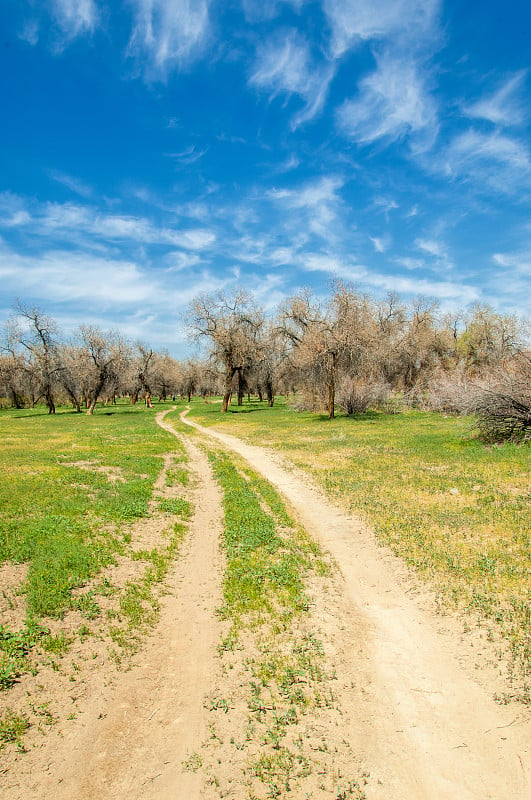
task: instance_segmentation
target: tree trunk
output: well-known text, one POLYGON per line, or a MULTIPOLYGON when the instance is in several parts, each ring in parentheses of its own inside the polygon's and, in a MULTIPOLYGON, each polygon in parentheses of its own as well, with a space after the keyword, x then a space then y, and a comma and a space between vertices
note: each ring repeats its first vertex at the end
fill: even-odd
POLYGON ((225 391, 224 393, 221 411, 223 413, 227 412, 231 397, 232 393, 232 382, 236 369, 234 368, 228 368, 226 373, 225 382, 225 391))
POLYGON ((328 398, 328 418, 331 419, 335 417, 335 377, 336 359, 335 354, 331 354, 331 362, 329 366, 327 378, 328 398))
POLYGON ((243 400, 245 384, 241 368, 238 371, 238 379, 237 402, 238 406, 243 406, 243 400))
POLYGON ((91 395, 89 405, 87 411, 87 415, 93 415, 96 404, 105 384, 106 376, 100 376, 100 379, 94 390, 91 395))
POLYGON ((274 396, 272 383, 269 380, 266 384, 266 386, 267 402, 269 407, 272 407, 274 403, 274 396))

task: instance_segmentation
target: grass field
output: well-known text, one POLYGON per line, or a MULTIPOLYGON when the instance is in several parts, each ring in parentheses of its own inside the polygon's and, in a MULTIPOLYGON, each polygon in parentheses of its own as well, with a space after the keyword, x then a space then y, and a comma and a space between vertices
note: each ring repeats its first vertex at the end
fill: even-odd
POLYGON ((436 587, 444 604, 473 610, 507 640, 510 650, 510 668, 514 673, 514 693, 527 703, 531 701, 531 448, 512 445, 485 447, 475 437, 472 420, 414 411, 390 415, 374 412, 358 416, 327 420, 324 416, 294 411, 280 400, 273 409, 255 401, 221 416, 218 403, 193 403, 192 415, 197 421, 282 452, 296 465, 310 472, 330 495, 349 510, 362 515, 372 524, 380 538, 436 587))
MULTIPOLYGON (((52 663, 68 652, 73 639, 90 637, 94 618, 105 616, 108 635, 120 654, 135 645, 135 632, 156 618, 157 600, 152 587, 162 580, 176 552, 192 510, 185 497, 189 480, 184 447, 155 424, 155 412, 125 404, 98 410, 96 416, 77 415, 66 409, 51 417, 42 409, 0 411, 0 578, 0 605, 5 611, 0 629, 0 690, 8 691, 20 676, 39 669, 39 659, 52 663), (131 548, 132 525, 158 514, 167 515, 173 526, 162 544, 148 551, 131 548), (153 500, 153 486, 168 450, 175 455, 165 483, 177 491, 153 500), (131 565, 131 577, 118 587, 102 575, 124 560, 131 565), (69 612, 81 620, 77 630, 62 630, 60 622, 69 612), (8 587, 3 577, 14 570, 19 584, 8 587), (14 620, 18 602, 24 613, 14 620)), ((194 400, 191 414, 198 421, 283 452, 296 466, 308 471, 337 502, 368 520, 381 538, 436 589, 443 605, 475 611, 493 637, 506 639, 513 678, 512 697, 531 703, 531 493, 531 448, 512 445, 485 447, 475 438, 471 420, 417 412, 388 415, 377 413, 328 420, 324 416, 294 411, 280 399, 273 409, 254 401, 221 416, 219 403, 194 400)), ((273 492, 253 475, 234 471, 232 460, 217 456, 212 463, 225 493, 228 567, 224 593, 236 635, 240 617, 256 612, 279 624, 278 608, 287 624, 305 601, 301 578, 311 553, 295 531, 290 548, 278 547, 275 530, 294 527, 273 492), (256 521, 255 540, 251 547, 246 520, 256 521), (270 549, 275 544, 279 558, 270 549)), ((8 709, 0 721, 0 743, 17 739, 26 726, 24 718, 8 709)), ((170 415, 179 429, 177 411, 170 415)))
MULTIPOLYGON (((183 446, 156 425, 153 412, 126 404, 99 410, 95 416, 78 415, 64 409, 51 418, 42 408, 29 411, 4 410, 0 414, 0 445, 2 468, 0 475, 0 565, 4 578, 0 593, 4 624, 0 624, 0 690, 8 690, 24 673, 37 673, 41 663, 54 663, 68 651, 73 641, 82 639, 99 626, 98 636, 108 635, 116 656, 135 650, 139 632, 156 619, 158 604, 155 587, 163 578, 183 536, 191 509, 184 497, 152 499, 153 485, 162 468, 164 452, 174 453, 174 465, 166 475, 167 486, 187 484, 186 458, 183 446), (157 546, 145 551, 131 547, 132 524, 163 514, 162 525, 169 525, 157 546), (119 586, 105 575, 119 560, 128 575, 119 586), (77 630, 60 622, 71 611, 77 621, 77 630), (20 578, 18 584, 5 580, 6 568, 20 578)), ((7 724, 8 732, 14 728, 14 723, 7 724)))

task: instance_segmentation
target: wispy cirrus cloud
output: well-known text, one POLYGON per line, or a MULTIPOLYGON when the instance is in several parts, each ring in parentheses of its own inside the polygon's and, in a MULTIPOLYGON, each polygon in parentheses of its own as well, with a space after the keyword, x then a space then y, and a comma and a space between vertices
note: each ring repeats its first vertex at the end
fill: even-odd
POLYGON ((440 0, 324 0, 323 7, 331 29, 331 52, 334 58, 340 57, 348 50, 359 45, 363 41, 380 41, 393 40, 398 47, 407 41, 410 48, 418 49, 433 39, 438 27, 438 19, 440 7, 440 0))
POLYGON ((344 183, 343 179, 337 176, 327 176, 305 184, 297 189, 271 189, 266 196, 281 207, 289 209, 293 212, 300 212, 291 214, 288 225, 292 225, 299 231, 306 230, 318 236, 327 240, 335 238, 337 228, 340 223, 338 219, 338 213, 342 202, 338 193, 344 183))
POLYGON ((485 133, 471 129, 459 135, 452 140, 440 158, 448 177, 463 178, 483 187, 487 187, 496 191, 509 194, 522 187, 531 186, 531 164, 529 151, 526 145, 516 139, 497 132, 485 133))
POLYGON ((93 32, 99 20, 99 14, 97 6, 94 0, 51 0, 51 13, 65 43, 78 37, 79 36, 89 34, 93 32))
POLYGON ((209 148, 199 149, 192 145, 179 152, 171 153, 165 153, 166 157, 170 158, 179 163, 186 166, 198 162, 207 152, 209 148))
POLYGON ((308 42, 298 31, 291 29, 279 33, 258 46, 253 73, 249 79, 249 85, 268 92, 271 99, 280 95, 288 98, 295 94, 304 101, 305 107, 292 118, 291 128, 295 129, 301 124, 314 118, 322 109, 326 100, 328 89, 334 73, 334 67, 328 63, 316 64, 313 59, 308 42))
POLYGON ((378 140, 383 140, 389 143, 408 137, 415 149, 425 150, 431 146, 437 134, 438 126, 436 105, 428 91, 425 77, 419 65, 408 59, 403 60, 387 52, 377 57, 377 69, 362 79, 358 96, 345 102, 336 112, 337 125, 343 133, 360 144, 370 144, 378 140))
POLYGON ((81 180, 77 178, 60 171, 51 169, 47 171, 48 176, 54 181, 63 185, 75 193, 85 198, 92 196, 92 190, 90 186, 81 180))
POLYGON ((249 23, 254 23, 272 19, 276 17, 283 5, 289 5, 299 12, 307 0, 242 0, 242 4, 246 19, 249 23))
POLYGON ((165 80, 170 70, 183 68, 196 58, 200 57, 208 41, 209 27, 209 8, 212 0, 130 0, 134 10, 134 24, 127 50, 128 55, 134 59, 147 80, 165 80))
POLYGON ((0 211, 4 212, 0 219, 0 226, 13 228, 18 227, 31 236, 47 237, 52 240, 79 242, 88 234, 104 243, 135 243, 149 245, 161 244, 193 251, 203 250, 213 245, 217 236, 212 229, 201 227, 181 227, 157 226, 147 218, 131 215, 102 213, 92 206, 83 206, 73 203, 48 203, 30 208, 26 207, 19 198, 9 196, 0 198, 0 211))
POLYGON ((422 277, 417 278, 405 275, 387 274, 373 270, 349 258, 343 258, 332 253, 313 253, 304 256, 300 262, 301 268, 311 272, 324 272, 336 277, 355 282, 357 286, 365 290, 378 294, 389 291, 397 291, 408 296, 414 296, 419 295, 438 298, 451 305, 465 305, 478 299, 479 294, 476 288, 468 284, 452 280, 448 281, 432 280, 422 277))
POLYGON ((55 52, 60 53, 75 39, 81 36, 92 34, 99 23, 100 19, 99 9, 95 0, 47 0, 38 5, 42 7, 30 17, 24 20, 18 37, 32 46, 37 45, 41 36, 42 19, 40 13, 48 13, 53 23, 51 34, 52 48, 55 52))
POLYGON ((527 70, 521 70, 508 79, 493 92, 486 94, 478 100, 463 107, 463 111, 468 117, 487 120, 496 125, 506 127, 518 125, 525 121, 525 103, 522 95, 527 74, 527 70))

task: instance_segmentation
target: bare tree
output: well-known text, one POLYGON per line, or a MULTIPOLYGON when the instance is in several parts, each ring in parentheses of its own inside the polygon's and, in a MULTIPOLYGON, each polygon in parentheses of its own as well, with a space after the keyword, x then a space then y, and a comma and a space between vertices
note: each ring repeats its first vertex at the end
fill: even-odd
POLYGON ((65 344, 60 347, 60 361, 61 367, 59 375, 60 384, 71 402, 77 413, 81 413, 81 406, 83 395, 83 384, 82 379, 83 371, 82 367, 83 361, 83 351, 78 347, 73 344, 65 344))
POLYGON ((332 296, 326 302, 319 302, 313 298, 310 292, 305 291, 289 299, 281 310, 279 329, 288 344, 288 355, 297 366, 302 383, 322 397, 329 417, 334 418, 338 380, 344 375, 371 380, 370 372, 376 372, 374 362, 369 356, 369 348, 374 335, 374 323, 372 309, 369 300, 344 283, 337 282, 332 296))
POLYGON ((130 360, 130 349, 121 337, 113 332, 104 332, 93 326, 81 326, 79 332, 80 338, 84 352, 84 368, 88 403, 87 414, 93 414, 97 402, 104 391, 115 390, 130 360))
POLYGON ((61 367, 58 356, 58 328, 56 322, 45 314, 37 307, 29 307, 18 301, 15 306, 15 318, 13 322, 13 328, 20 344, 26 351, 28 356, 26 368, 32 372, 37 385, 39 395, 43 397, 47 405, 49 414, 55 414, 56 409, 54 395, 61 367))
POLYGON ((224 392, 221 412, 226 412, 231 398, 234 377, 238 374, 238 388, 240 396, 245 378, 245 370, 248 369, 256 352, 258 336, 263 324, 263 316, 261 310, 255 306, 252 294, 239 289, 230 294, 218 293, 201 295, 191 302, 187 318, 190 334, 196 341, 207 340, 212 361, 221 366, 224 373, 224 392))
POLYGON ((154 377, 155 354, 153 350, 140 342, 137 342, 134 349, 134 354, 130 363, 130 369, 132 376, 131 403, 135 404, 138 400, 139 394, 143 393, 146 407, 152 408, 151 396, 154 377))

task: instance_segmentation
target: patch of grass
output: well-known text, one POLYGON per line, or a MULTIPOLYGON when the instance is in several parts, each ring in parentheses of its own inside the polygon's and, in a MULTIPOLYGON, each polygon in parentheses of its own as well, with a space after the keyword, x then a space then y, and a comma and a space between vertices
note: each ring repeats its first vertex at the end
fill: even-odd
POLYGON ((20 676, 33 669, 32 653, 37 645, 45 641, 49 634, 46 629, 28 620, 22 629, 15 631, 4 625, 0 625, 0 691, 8 689, 17 681, 20 676))
MULTIPOLYGON (((127 542, 127 524, 148 514, 153 483, 162 466, 162 455, 168 448, 169 435, 155 425, 153 415, 138 407, 117 405, 111 415, 80 416, 64 411, 50 418, 38 411, 0 410, 0 450, 3 466, 0 476, 0 525, 4 534, 0 541, 0 563, 7 560, 30 564, 26 587, 28 613, 36 617, 59 616, 70 607, 73 589, 82 586, 120 553, 127 542), (122 480, 112 480, 101 468, 118 469, 122 480)), ((174 439, 172 449, 179 450, 179 443, 174 439)))
POLYGON ((7 743, 15 743, 21 749, 23 749, 22 740, 23 735, 29 726, 29 722, 25 716, 16 713, 8 708, 0 720, 0 749, 7 743))
POLYGON ((64 668, 62 661, 75 637, 84 642, 91 635, 106 637, 111 618, 114 632, 128 654, 135 650, 150 624, 157 619, 159 588, 176 554, 192 509, 185 499, 152 502, 153 486, 169 450, 185 471, 187 458, 183 445, 156 425, 153 413, 123 404, 113 408, 112 414, 88 417, 60 411, 53 418, 37 411, 0 411, 0 452, 4 469, 0 473, 0 561, 28 564, 27 578, 18 591, 26 600, 26 621, 18 631, 0 626, 0 689, 7 691, 27 673, 37 673, 42 662, 58 672, 64 668), (160 511, 159 506, 180 519, 175 524, 168 522, 168 532, 161 546, 144 554, 148 564, 140 577, 121 588, 100 573, 116 564, 117 558, 135 560, 135 551, 130 548, 134 521, 160 511), (98 624, 92 629, 82 624, 76 634, 68 620, 61 631, 61 618, 73 609, 98 624), (101 615, 99 602, 104 596, 111 612, 110 618, 101 615), (47 618, 55 618, 53 636, 45 624, 47 618))
POLYGON ((363 515, 384 542, 437 588, 444 603, 470 610, 497 624, 512 653, 510 667, 515 679, 515 695, 526 702, 531 702, 531 488, 531 446, 506 445, 485 447, 472 432, 473 419, 410 411, 400 414, 369 413, 350 417, 340 415, 331 421, 323 415, 295 411, 280 399, 272 409, 256 401, 251 404, 253 413, 243 413, 235 406, 228 415, 220 415, 218 404, 192 404, 192 417, 202 424, 211 425, 262 446, 275 447, 299 467, 311 473, 328 494, 348 510, 363 515))
POLYGON ((189 519, 193 510, 190 502, 182 498, 159 498, 157 501, 157 505, 159 512, 177 515, 185 519, 189 519))
POLYGON ((183 523, 175 523, 170 532, 167 545, 150 551, 142 551, 136 555, 149 562, 149 565, 138 580, 129 581, 121 595, 119 603, 119 612, 113 616, 118 622, 110 628, 111 639, 120 647, 122 655, 115 654, 120 662, 123 654, 129 656, 138 651, 142 635, 158 621, 160 608, 158 587, 165 577, 179 549, 187 529, 183 523))
MULTIPOLYGON (((233 668, 232 660, 240 649, 248 655, 240 669, 242 690, 228 697, 215 695, 206 706, 221 726, 225 717, 245 721, 242 731, 231 726, 231 744, 247 756, 243 777, 249 796, 279 797, 290 791, 304 793, 304 779, 323 770, 323 754, 311 748, 300 731, 303 718, 326 703, 333 704, 330 686, 332 675, 327 672, 323 648, 312 632, 308 614, 310 606, 306 585, 309 574, 324 576, 328 570, 318 547, 295 523, 276 491, 239 459, 216 450, 209 453, 215 476, 223 490, 226 569, 223 587, 224 602, 219 614, 231 625, 218 650, 226 671, 233 668), (256 752, 256 741, 261 741, 260 752, 256 752)), ((211 737, 204 747, 213 749, 223 738, 213 723, 211 737)), ((232 792, 235 787, 226 786, 223 791, 232 792)), ((243 762, 239 754, 235 763, 243 762)), ((330 784, 331 774, 324 780, 330 784)))
POLYGON ((171 486, 181 485, 185 487, 189 485, 190 476, 188 470, 183 468, 175 467, 167 471, 166 478, 166 486, 173 487, 171 486))

